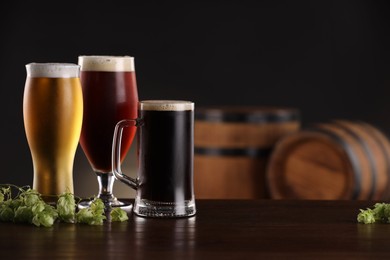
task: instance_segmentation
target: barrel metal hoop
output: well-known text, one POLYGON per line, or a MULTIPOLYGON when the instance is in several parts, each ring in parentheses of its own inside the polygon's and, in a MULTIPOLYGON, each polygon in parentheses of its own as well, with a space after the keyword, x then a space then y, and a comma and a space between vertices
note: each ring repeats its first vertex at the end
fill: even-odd
POLYGON ((382 135, 384 139, 388 138, 379 130, 368 124, 364 122, 357 122, 361 125, 365 127, 363 128, 366 133, 372 135, 376 142, 379 146, 386 159, 385 161, 387 172, 386 170, 388 181, 387 179, 387 183, 386 187, 390 187, 390 155, 385 146, 385 142, 384 144, 378 136, 382 135), (376 134, 369 133, 368 129, 369 129, 376 132, 376 134))
POLYGON ((195 147, 194 150, 195 154, 201 155, 214 156, 243 156, 253 158, 260 158, 269 156, 272 150, 271 148, 265 148, 261 149, 255 148, 223 148, 195 147))
POLYGON ((208 113, 195 112, 195 119, 199 121, 215 122, 236 123, 278 123, 299 121, 300 117, 298 113, 279 113, 281 114, 273 113, 260 113, 258 114, 254 113, 250 114, 246 113, 226 113, 215 111, 208 113))
POLYGON ((367 142, 352 130, 340 123, 336 121, 335 125, 345 131, 350 135, 357 141, 362 145, 363 149, 369 160, 369 163, 370 169, 372 173, 372 178, 373 180, 371 186, 371 190, 369 194, 369 199, 373 199, 377 188, 376 186, 378 175, 378 170, 375 163, 374 164, 375 159, 367 142))
POLYGON ((353 171, 356 180, 355 184, 353 188, 352 197, 354 200, 358 199, 360 192, 361 194, 362 178, 362 172, 360 167, 359 166, 359 161, 357 156, 355 153, 347 143, 341 137, 334 133, 325 129, 317 128, 310 128, 309 130, 324 134, 325 135, 330 137, 342 146, 344 150, 347 154, 349 157, 353 171))

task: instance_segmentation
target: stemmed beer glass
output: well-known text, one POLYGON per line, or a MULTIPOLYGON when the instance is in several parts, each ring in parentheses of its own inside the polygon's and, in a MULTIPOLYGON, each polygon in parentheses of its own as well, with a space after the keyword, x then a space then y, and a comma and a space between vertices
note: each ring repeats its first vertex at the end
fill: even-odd
MULTIPOLYGON (((113 131, 117 122, 125 118, 137 118, 137 112, 138 96, 134 64, 134 58, 129 56, 79 56, 78 62, 81 67, 81 73, 80 77, 83 91, 84 109, 83 123, 80 140, 81 146, 93 169, 96 174, 99 185, 99 189, 98 198, 102 199, 106 206, 114 206, 124 207, 132 205, 126 204, 117 200, 113 193, 114 176, 112 172, 111 157, 113 131)), ((130 147, 135 135, 136 127, 128 127, 124 133, 122 139, 121 160, 123 160, 130 147)), ((90 202, 82 202, 78 205, 81 208, 89 206, 90 202)))

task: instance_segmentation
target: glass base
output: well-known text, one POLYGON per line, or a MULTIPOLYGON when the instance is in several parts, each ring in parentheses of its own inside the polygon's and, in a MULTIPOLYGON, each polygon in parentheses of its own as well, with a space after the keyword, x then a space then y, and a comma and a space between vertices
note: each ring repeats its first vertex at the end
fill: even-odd
MULTIPOLYGON (((119 207, 126 211, 130 213, 132 209, 132 204, 128 202, 124 202, 120 201, 114 196, 112 191, 115 178, 112 172, 103 172, 95 171, 97 178, 99 186, 99 193, 97 197, 98 198, 102 200, 105 206, 105 210, 106 212, 110 210, 110 208, 115 207, 119 207)), ((83 201, 78 204, 78 209, 89 208, 92 202, 93 201, 83 201)))
MULTIPOLYGON (((117 200, 118 199, 114 197, 107 200, 103 200, 105 199, 101 198, 103 201, 106 207, 106 208, 113 207, 111 208, 118 207, 119 207, 129 213, 132 211, 132 204, 128 202, 124 202, 117 200)), ((89 201, 81 201, 78 205, 78 209, 89 208, 93 200, 89 201)))
POLYGON ((184 201, 183 203, 167 202, 152 201, 144 199, 136 198, 135 201, 133 210, 136 215, 143 217, 167 218, 171 218, 188 217, 196 215, 195 199, 184 201))

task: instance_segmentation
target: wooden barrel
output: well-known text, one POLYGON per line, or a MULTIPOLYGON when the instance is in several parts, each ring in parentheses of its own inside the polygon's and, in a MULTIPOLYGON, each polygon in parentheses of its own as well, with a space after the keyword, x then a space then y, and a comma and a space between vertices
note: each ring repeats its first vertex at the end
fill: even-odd
POLYGON ((263 198, 268 197, 265 185, 265 174, 266 164, 272 147, 280 137, 299 129, 300 124, 298 111, 294 109, 278 108, 243 107, 205 107, 195 109, 195 125, 194 142, 195 146, 194 169, 194 185, 196 198, 233 199, 240 199, 263 198))
POLYGON ((374 200, 390 198, 390 143, 383 133, 373 126, 363 122, 355 122, 343 120, 338 120, 327 123, 317 124, 310 128, 295 133, 280 140, 277 144, 271 156, 267 171, 267 180, 270 191, 271 198, 278 199, 354 199, 361 200, 370 199, 374 200))

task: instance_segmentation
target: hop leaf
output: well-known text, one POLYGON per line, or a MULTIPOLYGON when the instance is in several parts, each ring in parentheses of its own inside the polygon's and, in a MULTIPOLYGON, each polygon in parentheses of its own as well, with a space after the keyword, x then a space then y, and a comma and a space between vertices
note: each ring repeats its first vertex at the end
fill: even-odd
POLYGON ((111 221, 120 221, 120 222, 128 220, 128 217, 126 211, 118 207, 115 208, 114 207, 110 213, 111 219, 111 221))

